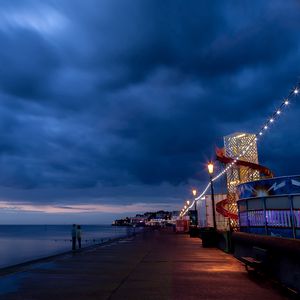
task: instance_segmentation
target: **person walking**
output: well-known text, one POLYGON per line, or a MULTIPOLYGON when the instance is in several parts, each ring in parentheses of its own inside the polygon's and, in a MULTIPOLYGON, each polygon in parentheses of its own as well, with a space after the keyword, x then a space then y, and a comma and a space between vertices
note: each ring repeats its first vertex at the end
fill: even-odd
POLYGON ((79 225, 77 226, 77 230, 76 234, 78 243, 79 249, 81 249, 81 237, 82 233, 81 226, 79 225))
POLYGON ((76 241, 77 235, 76 224, 73 224, 71 232, 72 240, 72 249, 73 251, 76 250, 76 241))

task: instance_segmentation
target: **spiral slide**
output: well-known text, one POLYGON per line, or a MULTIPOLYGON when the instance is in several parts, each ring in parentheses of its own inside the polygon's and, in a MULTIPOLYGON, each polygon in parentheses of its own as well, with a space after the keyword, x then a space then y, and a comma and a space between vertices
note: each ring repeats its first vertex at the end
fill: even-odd
MULTIPOLYGON (((247 167, 253 170, 259 171, 260 174, 262 174, 268 178, 270 178, 274 177, 274 176, 271 170, 261 165, 241 160, 237 160, 235 164, 238 166, 242 166, 247 167)), ((238 217, 237 213, 230 211, 226 208, 230 202, 228 198, 227 198, 223 200, 222 200, 216 204, 216 211, 225 217, 227 217, 233 220, 237 220, 239 218, 238 217)), ((217 148, 216 151, 216 159, 222 163, 227 164, 233 163, 234 159, 229 157, 226 157, 224 153, 224 149, 221 149, 217 148)))
POLYGON ((216 211, 222 215, 222 216, 227 217, 230 219, 234 220, 238 220, 238 215, 236 213, 232 212, 227 209, 226 210, 226 206, 229 202, 227 198, 226 199, 219 201, 216 205, 216 211))

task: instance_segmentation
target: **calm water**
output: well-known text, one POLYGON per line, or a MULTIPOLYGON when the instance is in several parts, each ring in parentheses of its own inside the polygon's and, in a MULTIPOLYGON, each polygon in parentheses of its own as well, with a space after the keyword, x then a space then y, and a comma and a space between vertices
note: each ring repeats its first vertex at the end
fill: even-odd
MULTIPOLYGON (((0 268, 43 257, 71 250, 71 226, 65 225, 0 225, 0 268)), ((100 243, 111 238, 122 237, 131 234, 133 229, 126 227, 115 227, 108 225, 82 225, 82 248, 93 244, 100 243)))

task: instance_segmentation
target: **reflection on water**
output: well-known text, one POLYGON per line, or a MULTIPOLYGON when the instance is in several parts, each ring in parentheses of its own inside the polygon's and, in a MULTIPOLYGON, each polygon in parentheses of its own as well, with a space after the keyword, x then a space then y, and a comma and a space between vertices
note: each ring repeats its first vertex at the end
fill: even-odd
MULTIPOLYGON (((20 263, 30 260, 39 258, 67 251, 71 249, 71 226, 63 225, 0 225, 0 267, 3 267, 20 263)), ((126 236, 132 233, 133 228, 125 227, 115 227, 103 225, 82 225, 82 247, 103 242, 111 238, 126 236)))

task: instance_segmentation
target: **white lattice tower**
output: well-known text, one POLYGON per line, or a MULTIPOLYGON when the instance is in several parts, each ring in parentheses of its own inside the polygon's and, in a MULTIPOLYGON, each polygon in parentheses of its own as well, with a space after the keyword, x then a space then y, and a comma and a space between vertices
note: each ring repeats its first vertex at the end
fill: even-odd
MULTIPOLYGON (((243 133, 239 132, 224 137, 225 157, 235 158, 239 156, 249 145, 251 145, 247 151, 238 159, 248 162, 258 164, 258 154, 257 149, 256 138, 255 134, 243 133)), ((229 169, 226 173, 227 178, 228 204, 228 210, 234 213, 237 213, 236 196, 236 189, 237 185, 243 183, 260 179, 260 175, 259 171, 250 168, 245 166, 234 165, 233 167, 229 169)))

